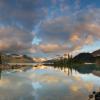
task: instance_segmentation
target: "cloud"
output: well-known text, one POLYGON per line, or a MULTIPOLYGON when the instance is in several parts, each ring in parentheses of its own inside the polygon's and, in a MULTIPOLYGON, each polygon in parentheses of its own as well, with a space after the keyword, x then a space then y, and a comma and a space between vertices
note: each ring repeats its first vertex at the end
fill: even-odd
POLYGON ((45 53, 50 53, 55 52, 63 50, 61 49, 66 50, 67 48, 67 46, 65 45, 52 44, 43 44, 39 46, 40 50, 45 53))
POLYGON ((75 42, 80 40, 79 34, 77 33, 73 33, 70 38, 70 41, 75 42))
POLYGON ((0 30, 0 51, 7 52, 20 52, 24 50, 25 48, 25 50, 29 48, 31 48, 31 42, 33 38, 34 37, 32 33, 28 33, 25 31, 16 27, 11 27, 7 26, 9 27, 1 27, 0 30))
POLYGON ((95 41, 100 40, 100 24, 99 19, 100 19, 99 15, 100 11, 99 7, 98 9, 93 7, 89 7, 88 10, 83 9, 78 12, 76 9, 74 13, 70 11, 70 14, 65 16, 60 16, 53 18, 44 20, 41 24, 39 28, 40 29, 37 35, 38 35, 39 39, 40 37, 42 41, 40 44, 41 45, 40 48, 42 51, 47 53, 51 52, 55 52, 64 51, 65 53, 65 49, 67 53, 69 51, 72 52, 79 51, 86 45, 92 45, 95 41), (54 46, 48 45, 44 45, 47 44, 51 44, 49 43, 54 44, 54 46), (63 45, 66 45, 66 48, 63 48, 63 45), (75 18, 74 15, 77 15, 75 18))
POLYGON ((58 17, 53 19, 47 20, 43 20, 45 21, 41 24, 40 29, 40 31, 38 35, 39 37, 43 39, 43 42, 49 41, 52 42, 56 42, 56 43, 60 41, 61 42, 62 40, 62 42, 66 41, 69 37, 70 35, 70 31, 73 29, 70 29, 71 25, 70 24, 70 18, 66 16, 65 17, 61 16, 62 17, 58 17), (54 41, 51 41, 52 40, 54 41))
POLYGON ((33 52, 32 47, 33 49, 32 42, 32 41, 34 38, 35 33, 33 31, 38 22, 40 22, 40 20, 41 20, 45 17, 45 13, 42 9, 42 8, 38 6, 36 1, 32 0, 19 0, 15 1, 11 0, 10 1, 8 0, 0 0, 0 13, 1 11, 0 18, 0 51, 7 52, 16 52, 27 53, 25 52, 29 53, 33 52), (36 8, 33 7, 36 6, 36 8))
POLYGON ((94 40, 92 35, 90 35, 86 38, 85 43, 88 44, 92 44, 94 40))
POLYGON ((0 13, 1 11, 0 18, 0 51, 11 52, 31 53, 38 54, 53 53, 53 52, 57 53, 64 52, 74 52, 79 51, 86 45, 91 45, 96 41, 100 41, 100 8, 94 7, 90 5, 86 6, 86 8, 82 8, 80 7, 76 10, 77 6, 81 6, 81 0, 77 0, 72 4, 70 4, 70 1, 62 0, 16 0, 18 1, 10 0, 0 0, 0 13), (42 40, 37 43, 37 41, 34 41, 35 44, 32 44, 34 37, 37 37, 37 40, 42 40))
POLYGON ((32 31, 33 27, 42 19, 44 18, 44 11, 43 13, 42 8, 38 7, 41 9, 37 9, 38 5, 36 8, 32 8, 35 6, 36 6, 36 5, 35 1, 31 0, 18 0, 15 2, 12 0, 11 1, 5 0, 1 0, 0 3, 1 3, 0 8, 1 13, 0 17, 0 21, 4 24, 9 25, 16 25, 17 27, 19 26, 20 28, 20 26, 28 31, 32 31))

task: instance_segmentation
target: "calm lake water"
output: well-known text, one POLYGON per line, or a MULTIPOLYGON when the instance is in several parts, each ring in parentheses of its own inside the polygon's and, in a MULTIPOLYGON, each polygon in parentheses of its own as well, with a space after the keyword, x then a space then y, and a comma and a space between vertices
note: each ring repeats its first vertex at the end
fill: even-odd
MULTIPOLYGON (((94 90, 98 90, 100 87, 100 78, 98 74, 93 73, 93 71, 89 72, 87 70, 85 74, 85 71, 81 72, 73 70, 71 71, 66 68, 56 68, 48 66, 44 66, 44 65, 42 66, 34 67, 24 70, 23 68, 14 70, 4 71, 1 72, 0 87, 0 100, 88 100, 88 95, 94 90)), ((99 71, 98 72, 99 74, 99 71)))

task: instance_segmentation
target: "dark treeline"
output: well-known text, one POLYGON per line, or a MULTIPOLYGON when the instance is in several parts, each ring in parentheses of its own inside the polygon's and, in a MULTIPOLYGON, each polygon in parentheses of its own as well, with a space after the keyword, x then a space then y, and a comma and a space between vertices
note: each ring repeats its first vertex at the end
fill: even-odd
POLYGON ((72 57, 73 56, 68 54, 68 57, 61 57, 57 59, 54 60, 53 63, 56 67, 56 65, 59 66, 71 65, 73 61, 72 57))
POLYGON ((69 67, 67 66, 71 67, 70 66, 83 64, 83 62, 75 59, 71 56, 73 55, 68 54, 67 57, 61 57, 54 59, 48 61, 43 64, 48 65, 56 66, 65 67, 69 67))

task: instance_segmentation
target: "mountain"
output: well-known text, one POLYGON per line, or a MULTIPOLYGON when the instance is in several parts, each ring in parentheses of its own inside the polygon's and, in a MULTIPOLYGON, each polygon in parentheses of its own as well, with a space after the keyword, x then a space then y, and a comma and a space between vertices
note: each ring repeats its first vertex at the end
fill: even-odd
POLYGON ((100 49, 95 51, 91 54, 95 57, 100 56, 100 49))
POLYGON ((2 54, 1 59, 2 57, 2 63, 33 63, 34 62, 32 58, 26 55, 12 54, 2 54))
POLYGON ((43 62, 48 60, 45 58, 38 58, 34 57, 33 60, 33 61, 38 62, 43 62))
POLYGON ((81 53, 79 54, 72 59, 77 62, 88 63, 94 63, 95 61, 95 57, 90 53, 81 53))
POLYGON ((100 56, 96 56, 95 58, 96 62, 96 64, 100 65, 100 56))
POLYGON ((52 60, 47 60, 42 63, 52 63, 56 60, 54 59, 50 59, 52 60))
POLYGON ((95 58, 97 64, 100 65, 100 49, 97 50, 91 53, 95 58))
POLYGON ((97 50, 91 53, 81 53, 76 56, 72 59, 74 59, 74 61, 81 62, 86 63, 84 62, 91 63, 97 62, 95 63, 100 64, 100 49, 98 50, 97 50))

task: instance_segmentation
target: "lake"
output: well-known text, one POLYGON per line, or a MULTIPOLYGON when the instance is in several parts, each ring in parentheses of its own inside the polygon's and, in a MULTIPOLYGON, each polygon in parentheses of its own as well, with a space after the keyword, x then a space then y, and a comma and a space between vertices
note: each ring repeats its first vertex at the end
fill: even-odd
POLYGON ((40 65, 40 66, 28 68, 28 64, 26 70, 25 69, 25 68, 10 70, 1 72, 0 85, 0 100, 88 100, 88 95, 94 90, 98 91, 100 87, 100 76, 96 72, 100 73, 100 69, 99 71, 94 69, 90 71, 88 67, 88 70, 85 66, 85 68, 81 70, 80 69, 76 70, 75 69, 69 70, 68 68, 64 68, 49 66, 40 65))

